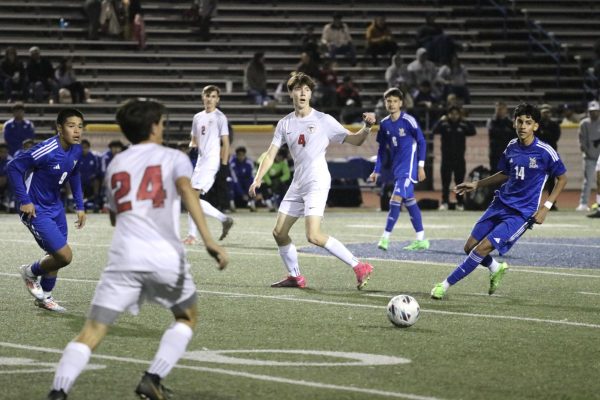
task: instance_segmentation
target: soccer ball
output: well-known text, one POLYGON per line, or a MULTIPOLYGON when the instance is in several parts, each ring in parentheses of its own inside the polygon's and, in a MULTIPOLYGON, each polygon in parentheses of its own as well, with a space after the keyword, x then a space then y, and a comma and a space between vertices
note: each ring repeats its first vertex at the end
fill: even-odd
POLYGON ((420 307, 417 301, 412 297, 408 295, 399 295, 392 298, 387 305, 387 315, 389 320, 396 326, 402 328, 406 328, 412 326, 418 321, 420 314, 420 307))

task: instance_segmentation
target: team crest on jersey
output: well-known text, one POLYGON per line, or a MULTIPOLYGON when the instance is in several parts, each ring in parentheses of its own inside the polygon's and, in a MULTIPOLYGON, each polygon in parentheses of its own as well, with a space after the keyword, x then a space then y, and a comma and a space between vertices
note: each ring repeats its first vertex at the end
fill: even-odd
POLYGON ((308 126, 308 132, 309 134, 313 134, 315 132, 316 128, 316 126, 311 124, 311 125, 308 126))
POLYGON ((77 164, 78 160, 74 160, 73 165, 74 168, 77 164))
POLYGON ((529 157, 529 168, 533 168, 537 169, 538 167, 537 162, 535 157, 529 157))
POLYGON ((406 136, 406 134, 403 128, 399 128, 399 136, 404 137, 402 136, 406 136))

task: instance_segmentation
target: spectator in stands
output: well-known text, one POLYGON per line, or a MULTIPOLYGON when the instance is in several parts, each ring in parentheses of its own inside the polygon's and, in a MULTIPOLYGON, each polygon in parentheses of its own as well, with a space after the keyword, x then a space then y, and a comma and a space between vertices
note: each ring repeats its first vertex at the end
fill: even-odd
POLYGON ((574 125, 579 126, 580 121, 586 116, 585 113, 580 113, 570 104, 567 103, 562 106, 561 110, 563 118, 561 125, 574 125))
POLYGON ((366 34, 366 54, 371 55, 372 61, 374 66, 378 66, 378 55, 387 55, 391 58, 396 53, 398 46, 392 35, 391 30, 387 24, 384 16, 376 16, 369 26, 367 27, 366 34))
POLYGON ((241 146, 235 149, 235 156, 232 156, 230 162, 229 162, 230 174, 232 178, 231 183, 233 195, 233 200, 236 207, 247 206, 252 212, 256 211, 255 200, 248 197, 248 191, 254 179, 253 171, 254 167, 253 162, 245 156, 247 152, 245 147, 241 146))
POLYGON ((18 60, 17 52, 15 47, 9 46, 5 51, 5 55, 0 64, 0 77, 2 80, 5 98, 9 104, 13 102, 13 91, 20 91, 20 97, 25 100, 27 97, 27 74, 23 63, 18 60))
POLYGON ((26 151, 35 145, 35 143, 34 139, 32 139, 28 138, 28 139, 23 140, 21 148, 14 153, 13 158, 17 157, 20 152, 26 151))
POLYGON ((426 48, 419 48, 416 52, 416 59, 409 64, 407 68, 409 86, 411 90, 415 90, 423 81, 427 81, 431 83, 436 81, 437 75, 437 69, 434 63, 428 60, 428 54, 426 48))
MULTIPOLYGON (((442 202, 438 210, 448 210, 450 188, 450 184, 453 176, 456 185, 460 185, 464 180, 466 169, 465 153, 466 149, 466 137, 475 135, 476 131, 474 125, 469 121, 462 118, 461 111, 458 107, 454 106, 447 110, 446 118, 438 122, 433 129, 433 134, 441 134, 441 167, 440 169, 442 181, 442 202)), ((462 195, 456 195, 457 202, 456 209, 461 211, 464 210, 463 199, 462 195)))
POLYGON ((123 25, 125 21, 125 16, 124 6, 121 0, 102 0, 101 7, 101 11, 99 21, 102 31, 112 36, 119 36, 123 31, 123 25))
POLYGON ((418 119, 420 126, 423 126, 426 132, 431 124, 427 122, 431 120, 431 123, 437 119, 440 113, 439 106, 440 108, 440 98, 433 92, 431 82, 426 79, 419 84, 418 89, 414 92, 413 96, 414 108, 413 115, 418 119))
POLYGON ((84 199, 84 204, 86 211, 90 209, 96 211, 98 210, 98 206, 100 183, 99 175, 100 171, 100 161, 97 155, 91 151, 91 143, 86 139, 81 140, 82 154, 79 163, 79 168, 81 180, 84 199))
POLYGON ((445 99, 450 93, 454 94, 461 99, 463 104, 470 104, 470 93, 467 84, 468 73, 465 67, 460 62, 456 54, 452 59, 449 65, 443 65, 439 70, 437 76, 437 81, 443 86, 443 95, 445 99))
POLYGON ((217 6, 217 0, 200 0, 200 4, 197 8, 198 16, 197 21, 198 31, 197 29, 198 38, 202 41, 210 41, 210 30, 211 20, 216 10, 217 6))
POLYGON ((597 101, 592 101, 588 103, 589 117, 585 118, 580 122, 579 129, 579 139, 580 149, 582 153, 583 161, 583 179, 580 200, 576 211, 589 211, 588 202, 590 194, 596 176, 595 169, 598 158, 600 155, 600 103, 597 101))
POLYGON ((267 93, 267 79, 266 68, 264 62, 264 52, 255 52, 252 59, 247 65, 244 72, 244 86, 247 93, 256 105, 268 105, 272 98, 267 93))
POLYGON ((356 66, 356 52, 348 26, 342 22, 342 16, 338 13, 334 13, 332 22, 325 25, 322 32, 321 42, 326 46, 329 56, 332 60, 335 60, 337 55, 342 54, 347 56, 352 66, 356 66))
MULTIPOLYGON (((280 148, 277 153, 272 165, 268 171, 264 176, 262 180, 263 184, 268 188, 268 192, 271 196, 270 200, 262 187, 264 198, 265 196, 267 205, 272 213, 278 208, 284 196, 287 191, 291 181, 291 174, 287 158, 288 154, 287 149, 283 148, 280 148)), ((263 154, 259 160, 259 164, 262 160, 263 154)))
POLYGON ((143 10, 141 4, 141 0, 122 0, 125 13, 125 21, 124 38, 127 40, 134 39, 138 44, 138 50, 144 50, 146 46, 146 36, 145 25, 143 15, 143 10))
POLYGON ((314 32, 314 26, 308 25, 304 34, 301 38, 301 45, 300 50, 309 54, 314 62, 321 65, 321 58, 320 43, 319 39, 314 32))
POLYGON ((11 158, 9 156, 8 151, 8 147, 6 143, 0 143, 0 207, 7 209, 11 208, 8 205, 9 189, 7 173, 7 165, 11 158))
POLYGON ((348 124, 362 121, 362 103, 359 91, 353 81, 351 76, 347 75, 343 77, 343 82, 338 87, 336 91, 337 93, 338 105, 341 109, 340 119, 343 123, 348 124))
POLYGON ((338 84, 337 65, 336 61, 326 60, 323 65, 318 76, 319 80, 319 84, 317 88, 317 96, 320 97, 319 103, 322 108, 326 108, 325 112, 333 112, 329 109, 332 108, 337 107, 337 91, 338 84))
POLYGON ((86 102, 85 93, 85 89, 82 83, 78 81, 73 70, 72 59, 66 57, 61 60, 59 65, 55 72, 55 77, 59 87, 59 103, 67 103, 71 102, 75 104, 84 103, 86 102))
POLYGON ((53 103, 58 101, 58 93, 59 87, 55 77, 55 73, 52 64, 49 60, 42 56, 39 47, 34 46, 29 49, 30 58, 27 67, 27 72, 29 83, 29 88, 35 102, 40 103, 45 99, 45 92, 50 93, 50 102, 53 103))
POLYGON ((17 102, 12 107, 13 118, 10 119, 5 122, 3 128, 3 133, 4 141, 8 147, 8 152, 11 157, 14 157, 15 153, 21 148, 24 140, 29 139, 33 139, 35 135, 35 131, 34 124, 29 120, 25 118, 25 105, 21 102, 17 102))
POLYGON ((397 54, 392 57, 391 64, 387 68, 385 74, 385 79, 388 85, 388 88, 399 87, 402 82, 407 82, 409 79, 408 75, 407 66, 403 64, 403 62, 400 54, 397 54))
POLYGON ((430 13, 426 18, 425 24, 420 26, 417 30, 416 41, 417 47, 423 47, 429 52, 431 60, 436 63, 443 64, 448 64, 452 58, 456 53, 455 43, 451 37, 445 34, 440 25, 435 22, 435 17, 430 13))
POLYGON ((84 0, 84 10, 86 15, 88 19, 88 35, 87 33, 88 40, 98 40, 99 36, 100 22, 100 18, 102 6, 102 0, 84 0))
POLYGON ((498 101, 495 105, 495 111, 494 116, 487 121, 486 126, 488 131, 489 143, 489 157, 490 169, 492 174, 498 172, 498 162, 502 154, 511 140, 517 138, 517 135, 512 120, 509 116, 508 109, 506 103, 502 101, 498 101))
MULTIPOLYGON (((539 127, 535 134, 537 138, 550 145, 555 150, 557 150, 557 144, 561 135, 561 129, 559 124, 552 120, 552 107, 548 104, 542 104, 539 108, 541 114, 541 118, 539 123, 539 127)), ((555 179, 549 178, 545 184, 544 188, 548 193, 552 193, 555 185, 555 179)), ((557 210, 555 202, 550 210, 557 210)))
POLYGON ((312 78, 316 79, 320 73, 320 69, 318 63, 313 60, 310 54, 306 52, 302 52, 300 56, 300 60, 295 69, 298 72, 302 72, 308 75, 312 78))

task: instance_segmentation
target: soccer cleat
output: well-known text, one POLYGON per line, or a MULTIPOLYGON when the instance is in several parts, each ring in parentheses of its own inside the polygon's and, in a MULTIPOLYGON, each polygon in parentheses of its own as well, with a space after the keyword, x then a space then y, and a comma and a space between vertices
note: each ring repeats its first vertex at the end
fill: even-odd
POLYGON ((46 400, 66 400, 67 398, 67 394, 62 390, 56 391, 58 390, 51 390, 47 396, 46 400))
POLYGON ((372 274, 373 268, 370 264, 366 263, 360 262, 357 266, 353 267, 356 276, 357 282, 357 289, 362 290, 367 284, 371 274, 372 274))
POLYGON ((506 272, 509 268, 506 262, 502 262, 500 265, 500 269, 494 273, 490 274, 490 285, 489 289, 488 294, 491 295, 496 291, 502 279, 506 272))
POLYGON ((586 211, 584 212, 590 211, 589 207, 585 204, 579 204, 575 211, 586 211))
POLYGON ((141 399, 154 400, 168 400, 172 398, 172 391, 164 386, 160 383, 160 378, 158 375, 145 372, 141 380, 135 390, 135 392, 141 399))
POLYGON ((30 265, 22 265, 20 268, 20 272, 21 276, 25 283, 27 289, 32 296, 41 301, 44 297, 44 293, 42 288, 39 282, 38 277, 31 277, 27 274, 26 270, 30 265))
POLYGON ((457 211, 464 211, 465 209, 463 204, 456 204, 455 209, 457 211))
POLYGON ((448 209, 448 204, 446 203, 441 203, 439 207, 438 208, 439 211, 447 211, 448 209))
POLYGON ((222 233, 219 239, 219 240, 223 240, 227 235, 234 223, 234 221, 231 217, 227 217, 227 219, 226 220, 222 222, 222 233))
POLYGON ((182 243, 186 245, 193 245, 197 243, 196 237, 192 235, 188 235, 185 239, 182 240, 182 243))
POLYGON ((34 304, 38 307, 46 310, 55 312, 60 313, 65 313, 66 309, 58 304, 51 295, 42 300, 38 299, 34 300, 34 304))
POLYGON ((389 238, 381 237, 381 238, 378 243, 378 247, 379 249, 387 251, 389 246, 389 238))
POLYGON ((431 298, 433 299, 440 300, 444 297, 446 293, 446 289, 444 287, 443 283, 437 283, 431 291, 431 298))
POLYGON ((591 206, 591 210, 594 211, 598 209, 599 209, 600 205, 599 203, 595 203, 591 206))
POLYGON ((430 245, 429 241, 428 239, 424 239, 422 240, 415 240, 409 245, 405 247, 404 246, 404 250, 414 251, 421 250, 425 250, 429 249, 430 245))
POLYGON ((598 208, 592 213, 587 215, 588 218, 600 218, 600 209, 598 208))
POLYGON ((271 287, 278 288, 276 287, 287 288, 303 288, 306 286, 306 282, 305 278, 301 275, 300 275, 296 277, 290 276, 288 276, 282 280, 279 281, 272 284, 271 283, 271 287))

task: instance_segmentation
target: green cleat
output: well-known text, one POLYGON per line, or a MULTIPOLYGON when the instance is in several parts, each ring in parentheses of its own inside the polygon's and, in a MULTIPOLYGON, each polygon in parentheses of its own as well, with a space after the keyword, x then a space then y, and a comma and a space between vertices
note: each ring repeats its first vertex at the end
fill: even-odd
POLYGON ((381 238, 378 243, 378 247, 379 249, 387 251, 389 246, 389 238, 381 237, 381 238))
POLYGON ((429 240, 425 239, 423 240, 415 240, 409 245, 405 247, 404 246, 404 250, 415 251, 420 250, 424 250, 429 249, 430 245, 430 244, 429 240))
POLYGON ((431 291, 431 298, 433 299, 440 300, 445 296, 446 290, 444 287, 443 283, 437 283, 431 291))
POLYGON ((502 279, 506 272, 509 268, 506 262, 502 262, 500 265, 500 269, 494 273, 490 274, 490 285, 488 293, 490 295, 494 294, 494 293, 497 289, 502 279))

